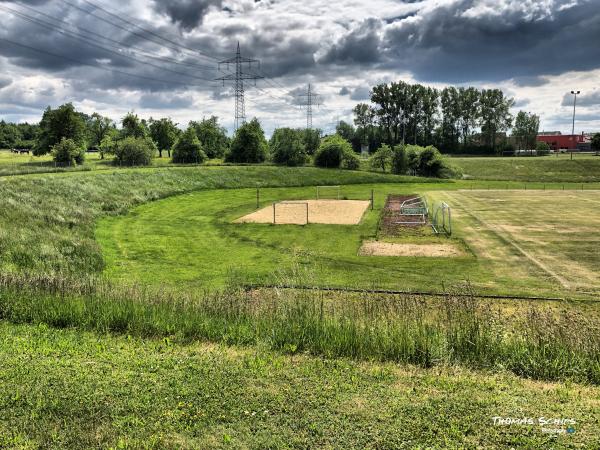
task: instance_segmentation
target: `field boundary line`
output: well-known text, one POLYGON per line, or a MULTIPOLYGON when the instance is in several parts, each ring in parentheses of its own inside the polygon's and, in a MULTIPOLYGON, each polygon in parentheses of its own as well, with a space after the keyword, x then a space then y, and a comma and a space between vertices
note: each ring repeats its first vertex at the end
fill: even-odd
MULTIPOLYGON (((463 211, 474 219, 505 242, 509 244, 525 257, 535 264, 536 266, 559 282, 561 286, 570 290, 570 286, 566 279, 565 279, 553 271, 540 261, 528 252, 526 251, 512 239, 512 235, 501 226, 494 226, 485 221, 466 208, 458 207, 463 211)), ((456 198, 450 194, 446 194, 451 198, 456 202, 456 198)), ((473 199, 477 202, 479 200, 473 199)))

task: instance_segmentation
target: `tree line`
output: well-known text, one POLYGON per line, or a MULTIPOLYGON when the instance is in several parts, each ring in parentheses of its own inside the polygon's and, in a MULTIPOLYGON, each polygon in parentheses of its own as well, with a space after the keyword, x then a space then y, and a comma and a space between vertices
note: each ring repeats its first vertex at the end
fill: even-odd
POLYGON ((510 111, 514 104, 514 99, 505 96, 501 89, 478 89, 474 87, 455 87, 451 86, 441 89, 399 81, 375 85, 371 92, 370 103, 359 103, 354 108, 354 126, 345 122, 340 122, 335 131, 351 142, 356 150, 367 147, 371 153, 385 144, 392 146, 402 143, 423 146, 435 146, 445 153, 497 154, 506 151, 514 151, 514 145, 525 145, 535 149, 535 140, 539 127, 539 116, 521 111, 515 123, 515 131, 520 139, 516 144, 514 139, 506 140, 506 133, 513 125, 514 118, 510 111))

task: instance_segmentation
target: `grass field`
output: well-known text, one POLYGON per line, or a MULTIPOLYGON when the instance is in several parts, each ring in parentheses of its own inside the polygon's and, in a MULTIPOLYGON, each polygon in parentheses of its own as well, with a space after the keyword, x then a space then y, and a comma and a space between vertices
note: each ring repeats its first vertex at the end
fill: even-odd
MULTIPOLYGON (((368 199, 372 188, 375 192, 375 211, 368 211, 359 226, 347 226, 311 224, 306 226, 234 223, 236 219, 255 209, 255 190, 219 190, 188 194, 141 206, 126 216, 106 218, 100 221, 95 235, 102 246, 109 276, 124 280, 132 277, 148 284, 184 284, 198 288, 223 287, 234 274, 250 283, 276 283, 299 265, 307 270, 303 283, 319 286, 375 287, 417 291, 438 292, 468 282, 478 293, 576 298, 595 297, 600 291, 600 278, 595 270, 600 262, 600 254, 594 250, 600 239, 593 234, 600 224, 600 214, 595 207, 597 191, 428 191, 432 186, 406 183, 401 185, 384 184, 344 186, 342 195, 354 199, 368 199), (445 200, 453 207, 455 236, 451 239, 427 233, 423 236, 401 236, 391 241, 409 243, 452 243, 464 250, 462 258, 402 257, 393 258, 357 256, 363 241, 377 239, 377 225, 387 193, 409 193, 422 192, 435 201, 445 200)), ((262 206, 280 200, 315 198, 314 187, 262 189, 262 206)))
POLYGON ((454 367, 426 369, 377 363, 359 363, 344 359, 314 358, 302 355, 290 356, 264 350, 195 343, 182 345, 170 341, 106 335, 28 325, 11 325, 0 322, 0 408, 0 446, 4 448, 307 448, 530 448, 597 448, 600 444, 598 433, 600 390, 596 387, 535 382, 504 373, 475 372, 454 367), (543 433, 540 426, 494 426, 493 417, 574 418, 576 433, 553 436, 543 433))
POLYGON ((569 154, 564 154, 541 157, 454 157, 449 159, 450 163, 459 168, 465 178, 484 180, 524 181, 533 182, 568 182, 577 183, 596 182, 600 181, 600 156, 574 153, 572 162, 569 154))
POLYGON ((598 297, 597 185, 562 182, 569 175, 559 174, 554 182, 506 181, 428 180, 364 172, 259 166, 121 169, 1 177, 0 186, 0 448, 595 448, 599 447, 600 313, 597 303, 571 300, 598 297), (315 185, 343 185, 342 196, 366 200, 375 191, 375 206, 357 226, 311 224, 307 226, 233 223, 256 208, 256 190, 259 186, 261 207, 276 200, 315 198, 315 185), (455 235, 451 238, 435 237, 427 229, 391 237, 378 232, 379 215, 388 193, 423 193, 432 201, 445 200, 453 206, 455 235), (374 239, 415 244, 441 242, 459 246, 466 255, 458 258, 362 257, 357 254, 361 241, 374 239), (452 290, 452 295, 440 297, 268 289, 237 290, 239 282, 400 288, 419 290, 452 290), (495 426, 493 417, 574 418, 574 433, 548 434, 538 425, 495 426), (472 292, 565 296, 567 301, 539 302, 477 300, 468 294, 472 292))

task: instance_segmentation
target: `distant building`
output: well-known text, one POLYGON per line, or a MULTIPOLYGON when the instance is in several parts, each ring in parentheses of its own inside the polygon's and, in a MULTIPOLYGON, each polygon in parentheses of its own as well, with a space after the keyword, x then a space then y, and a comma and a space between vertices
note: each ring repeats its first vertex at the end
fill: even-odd
POLYGON ((591 148, 591 136, 583 133, 579 135, 564 135, 559 132, 552 134, 546 132, 538 133, 537 141, 541 142, 545 142, 550 146, 551 150, 556 151, 564 150, 571 151, 589 151, 591 148))

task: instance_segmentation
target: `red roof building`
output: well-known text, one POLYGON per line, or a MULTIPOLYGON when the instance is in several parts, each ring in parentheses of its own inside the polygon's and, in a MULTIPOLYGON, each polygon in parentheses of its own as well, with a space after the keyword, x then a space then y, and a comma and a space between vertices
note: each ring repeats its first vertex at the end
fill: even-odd
POLYGON ((546 134, 541 134, 537 136, 537 141, 546 142, 552 150, 557 151, 562 149, 575 151, 580 150, 590 142, 589 137, 584 134, 578 135, 570 135, 554 134, 550 135, 546 134))

